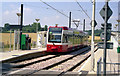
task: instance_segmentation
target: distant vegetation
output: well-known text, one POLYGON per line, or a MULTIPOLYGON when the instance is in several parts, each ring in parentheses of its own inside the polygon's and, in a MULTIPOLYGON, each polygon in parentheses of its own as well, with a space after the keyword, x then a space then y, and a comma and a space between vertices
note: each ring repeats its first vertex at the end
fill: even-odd
MULTIPOLYGON (((23 26, 22 31, 24 33, 36 33, 36 29, 37 23, 33 22, 35 23, 23 26)), ((2 32, 5 33, 9 33, 10 30, 9 23, 6 23, 2 29, 2 32)), ((41 27, 40 23, 39 22, 38 25, 38 31, 47 31, 48 27, 46 24, 44 27, 41 27)), ((13 31, 13 30, 12 29, 12 31, 13 31)))
MULTIPOLYGON (((98 29, 93 32, 95 32, 94 35, 96 36, 100 36, 100 34, 104 31, 100 29, 98 29)), ((90 30, 85 31, 88 32, 88 35, 91 35, 92 31, 90 30)))
MULTIPOLYGON (((36 27, 37 23, 33 22, 35 23, 23 26, 22 31, 24 33, 36 33, 36 27)), ((10 30, 9 23, 6 23, 3 28, 2 31, 4 33, 9 33, 10 30)), ((47 31, 48 27, 46 24, 44 27, 41 27, 40 23, 39 22, 38 25, 38 31, 47 31)), ((95 29, 95 36, 101 36, 99 35, 103 32, 102 31, 101 29, 97 29, 96 31, 95 29)), ((91 30, 86 30, 86 33, 87 31, 90 36, 91 34, 91 30)))

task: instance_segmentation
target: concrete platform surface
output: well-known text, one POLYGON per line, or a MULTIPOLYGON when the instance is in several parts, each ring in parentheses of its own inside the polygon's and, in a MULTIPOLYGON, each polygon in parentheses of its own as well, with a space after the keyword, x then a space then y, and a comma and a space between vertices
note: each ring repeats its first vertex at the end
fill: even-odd
MULTIPOLYGON (((88 59, 80 69, 78 72, 81 72, 78 74, 85 74, 83 75, 88 74, 86 75, 91 74, 97 74, 97 62, 101 56, 102 60, 100 61, 102 62, 101 65, 101 73, 103 73, 103 49, 97 49, 99 50, 95 52, 94 55, 95 62, 94 67, 94 71, 91 70, 91 57, 89 58, 88 59)), ((117 49, 107 49, 107 55, 106 62, 109 63, 120 63, 120 53, 117 53, 117 49)), ((108 74, 120 74, 120 73, 118 73, 118 68, 120 70, 120 68, 117 67, 119 66, 117 65, 110 64, 112 65, 108 64, 106 64, 106 73, 108 74)))
POLYGON ((39 52, 44 51, 47 49, 45 48, 33 48, 30 50, 16 50, 5 52, 0 52, 0 61, 1 61, 12 58, 20 56, 31 53, 39 52))

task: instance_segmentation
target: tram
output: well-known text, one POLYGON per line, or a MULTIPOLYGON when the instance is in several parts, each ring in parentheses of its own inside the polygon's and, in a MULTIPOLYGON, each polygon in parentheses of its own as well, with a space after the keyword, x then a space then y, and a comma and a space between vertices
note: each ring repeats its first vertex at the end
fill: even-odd
POLYGON ((52 26, 51 25, 48 29, 47 34, 47 52, 66 52, 74 50, 78 48, 78 49, 83 47, 87 45, 88 37, 88 36, 85 32, 70 28, 66 27, 52 26))

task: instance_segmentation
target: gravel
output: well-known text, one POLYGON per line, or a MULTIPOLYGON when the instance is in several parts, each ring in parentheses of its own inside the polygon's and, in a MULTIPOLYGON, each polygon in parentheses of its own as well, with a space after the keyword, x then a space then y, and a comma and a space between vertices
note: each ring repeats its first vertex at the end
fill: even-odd
POLYGON ((33 62, 42 60, 50 57, 54 57, 56 55, 49 55, 41 57, 40 57, 29 60, 27 60, 20 62, 14 64, 18 65, 21 65, 31 63, 33 62))
MULTIPOLYGON (((55 64, 69 58, 74 56, 75 55, 76 55, 84 51, 85 50, 90 49, 88 48, 84 48, 79 50, 66 55, 62 55, 58 57, 53 58, 48 60, 37 63, 33 64, 34 65, 27 66, 24 68, 29 68, 35 70, 39 70, 47 67, 55 64)), ((76 60, 77 60, 77 59, 76 58, 76 60)), ((72 62, 72 61, 71 60, 71 62, 72 62)), ((64 63, 64 65, 65 65, 65 64, 64 63)), ((69 65, 70 67, 70 64, 69 65)), ((66 66, 67 68, 67 65, 66 66)))

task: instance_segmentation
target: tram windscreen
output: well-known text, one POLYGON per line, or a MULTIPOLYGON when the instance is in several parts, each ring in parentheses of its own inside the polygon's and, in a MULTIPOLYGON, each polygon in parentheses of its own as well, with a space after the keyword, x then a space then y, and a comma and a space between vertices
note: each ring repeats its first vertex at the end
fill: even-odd
POLYGON ((49 34, 49 37, 48 42, 62 43, 61 42, 61 35, 55 35, 49 34))
POLYGON ((61 40, 62 28, 49 28, 49 31, 48 42, 61 43, 61 40))

